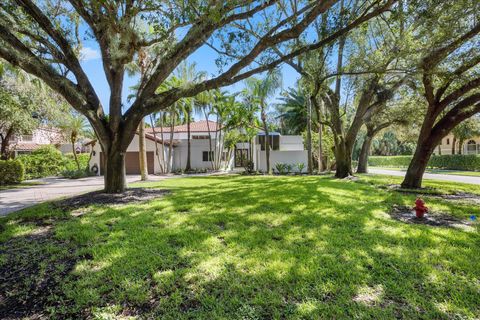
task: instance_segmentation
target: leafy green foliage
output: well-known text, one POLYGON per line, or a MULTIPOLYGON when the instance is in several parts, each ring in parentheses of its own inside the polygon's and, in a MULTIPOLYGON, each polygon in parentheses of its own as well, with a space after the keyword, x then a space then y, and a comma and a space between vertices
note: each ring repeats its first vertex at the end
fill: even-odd
POLYGON ((26 177, 28 179, 40 178, 50 176, 56 176, 60 174, 65 168, 67 161, 66 159, 59 150, 52 146, 48 145, 40 148, 34 151, 30 154, 18 156, 18 160, 24 164, 26 177))
POLYGON ((85 169, 88 165, 89 158, 89 154, 78 154, 77 158, 81 168, 79 170, 73 153, 69 153, 64 155, 57 149, 54 146, 48 145, 35 150, 31 154, 19 155, 18 160, 22 162, 25 168, 26 178, 31 179, 41 178, 49 176, 54 176, 67 175, 68 177, 73 176, 78 176, 80 172, 85 171, 85 176, 89 176, 85 169))
MULTIPOLYGON (((480 155, 433 155, 428 162, 428 168, 433 168, 453 170, 480 171, 480 155)), ((408 167, 413 156, 371 156, 369 159, 369 165, 383 167, 408 167)))
POLYGON ((17 184, 23 181, 25 174, 25 170, 23 165, 20 161, 16 160, 0 160, 0 185, 17 184))

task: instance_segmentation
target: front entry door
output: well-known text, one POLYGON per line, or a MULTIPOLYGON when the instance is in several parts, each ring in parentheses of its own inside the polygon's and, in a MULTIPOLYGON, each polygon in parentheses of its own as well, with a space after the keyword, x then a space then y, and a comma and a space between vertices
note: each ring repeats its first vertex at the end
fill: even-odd
POLYGON ((247 165, 248 157, 248 149, 235 149, 235 167, 245 167, 246 163, 247 165))

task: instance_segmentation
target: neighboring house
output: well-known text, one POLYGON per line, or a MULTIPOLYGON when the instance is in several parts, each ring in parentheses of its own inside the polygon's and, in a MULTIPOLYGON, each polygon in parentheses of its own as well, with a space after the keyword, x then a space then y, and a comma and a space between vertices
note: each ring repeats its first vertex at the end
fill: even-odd
MULTIPOLYGON (((480 136, 471 139, 467 139, 462 146, 459 145, 459 141, 457 139, 455 147, 455 153, 458 154, 460 149, 462 154, 480 154, 480 136)), ((439 155, 437 154, 446 155, 452 154, 454 138, 453 134, 450 134, 443 138, 441 142, 434 151, 434 154, 439 155)))
MULTIPOLYGON (((28 154, 37 149, 46 145, 53 145, 63 153, 72 153, 72 145, 65 140, 60 130, 56 128, 43 126, 36 129, 30 134, 17 135, 10 139, 9 146, 9 150, 13 153, 13 157, 23 154, 28 154)), ((89 148, 85 146, 80 142, 75 147, 77 153, 89 152, 89 148)))
MULTIPOLYGON (((219 166, 221 170, 231 170, 235 167, 244 167, 246 159, 250 159, 250 152, 252 152, 255 169, 265 171, 265 151, 262 145, 262 134, 260 133, 251 147, 249 143, 238 143, 233 153, 222 147, 225 132, 215 121, 197 121, 190 124, 191 148, 191 165, 192 169, 212 170, 212 159, 217 158, 213 150, 222 150, 221 160, 219 166), (211 137, 212 151, 210 154, 210 145, 209 132, 211 137)), ((173 132, 171 171, 184 170, 187 160, 188 140, 187 125, 180 125, 174 127, 172 133, 169 127, 157 128, 146 128, 146 148, 148 173, 153 174, 163 173, 162 169, 169 154, 169 144, 171 135, 173 132)), ((271 163, 273 168, 276 163, 286 163, 295 165, 302 161, 306 166, 307 154, 304 150, 302 136, 282 136, 275 133, 271 135, 272 139, 271 163)), ((125 157, 125 168, 127 174, 139 174, 139 137, 137 134, 128 147, 125 157)), ((100 144, 96 143, 93 150, 90 168, 95 167, 99 175, 104 173, 104 163, 100 144)))

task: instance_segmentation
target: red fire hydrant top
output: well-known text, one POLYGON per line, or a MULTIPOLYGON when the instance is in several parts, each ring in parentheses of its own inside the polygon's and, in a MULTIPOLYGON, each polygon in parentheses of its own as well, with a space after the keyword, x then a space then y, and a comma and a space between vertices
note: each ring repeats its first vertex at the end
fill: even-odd
POLYGON ((427 211, 428 213, 428 207, 425 206, 425 203, 423 199, 419 198, 417 198, 417 200, 415 202, 415 207, 413 208, 416 212, 416 217, 419 218, 423 218, 424 215, 427 211))

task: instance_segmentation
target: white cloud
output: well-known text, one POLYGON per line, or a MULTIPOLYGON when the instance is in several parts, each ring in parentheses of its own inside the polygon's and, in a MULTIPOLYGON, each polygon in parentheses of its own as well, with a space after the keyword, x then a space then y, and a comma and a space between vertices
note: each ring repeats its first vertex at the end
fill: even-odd
POLYGON ((80 51, 80 59, 83 61, 95 60, 100 58, 101 57, 99 51, 96 50, 89 47, 83 47, 80 51))

